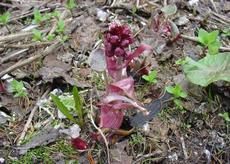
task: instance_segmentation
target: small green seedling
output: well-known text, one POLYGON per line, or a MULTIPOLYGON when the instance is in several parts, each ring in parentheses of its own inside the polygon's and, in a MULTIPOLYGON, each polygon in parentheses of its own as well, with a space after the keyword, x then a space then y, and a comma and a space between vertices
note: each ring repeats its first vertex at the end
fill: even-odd
POLYGON ((56 10, 50 13, 46 13, 43 17, 44 20, 50 20, 52 17, 59 18, 61 14, 60 13, 60 12, 56 10))
POLYGON ((187 93, 186 93, 182 90, 181 86, 177 84, 175 87, 170 86, 166 87, 166 90, 167 92, 172 94, 173 96, 173 100, 175 104, 179 109, 183 109, 183 107, 180 99, 182 98, 186 98, 187 97, 187 93))
POLYGON ((136 133, 131 135, 131 141, 130 139, 129 144, 133 145, 137 145, 141 144, 145 142, 145 139, 140 132, 138 132, 136 133))
POLYGON ((230 29, 226 29, 222 30, 222 36, 226 37, 230 37, 230 29))
POLYGON ((33 41, 42 41, 42 32, 40 30, 34 29, 33 32, 33 41))
POLYGON ((2 22, 3 26, 4 24, 10 34, 10 30, 7 25, 10 19, 11 14, 8 12, 6 12, 2 15, 0 15, 0 22, 1 24, 2 22))
POLYGON ((213 31, 209 33, 205 30, 203 29, 199 29, 198 34, 198 38, 199 42, 208 48, 208 52, 210 55, 214 55, 218 53, 219 51, 220 45, 220 41, 218 39, 219 31, 217 30, 213 31))
POLYGON ((62 36, 61 35, 60 41, 63 45, 64 43, 65 42, 70 38, 66 35, 62 36))
POLYGON ((68 0, 66 4, 66 8, 68 8, 70 10, 76 7, 78 5, 75 4, 75 0, 68 0))
POLYGON ((42 15, 38 9, 35 9, 34 12, 34 21, 33 19, 34 23, 39 24, 42 20, 43 22, 43 18, 44 19, 42 15))
POLYGON ((54 34, 51 34, 47 35, 47 40, 49 41, 53 41, 55 39, 55 35, 54 34))
POLYGON ((0 23, 4 24, 5 25, 8 23, 11 15, 9 12, 5 12, 4 14, 0 15, 0 23))
POLYGON ((169 86, 166 87, 166 91, 170 93, 176 98, 186 98, 187 96, 187 94, 182 90, 181 86, 177 84, 175 87, 169 86))
POLYGON ((226 112, 222 113, 219 113, 218 116, 222 117, 225 121, 226 122, 230 122, 230 118, 228 113, 226 112))
POLYGON ((59 11, 56 10, 54 11, 50 14, 54 17, 59 18, 61 14, 59 11))
POLYGON ((59 33, 63 33, 65 30, 65 24, 64 20, 60 19, 57 24, 56 32, 59 33))
POLYGON ((27 95, 27 91, 25 87, 24 86, 23 82, 21 80, 20 82, 14 79, 14 81, 13 79, 10 83, 10 87, 9 87, 12 92, 13 92, 15 98, 16 97, 26 97, 27 95))
POLYGON ((158 83, 157 82, 156 78, 157 76, 157 72, 158 71, 154 70, 150 72, 149 75, 143 75, 142 78, 148 82, 152 84, 158 83))
POLYGON ((71 121, 78 124, 78 125, 82 127, 84 123, 83 116, 82 106, 82 102, 79 95, 78 91, 76 87, 74 87, 72 91, 74 103, 73 113, 74 111, 77 114, 78 118, 78 120, 76 120, 70 110, 73 106, 72 100, 70 99, 65 99, 65 101, 63 101, 57 96, 52 94, 51 97, 54 103, 57 107, 62 113, 63 114, 71 121))
POLYGON ((187 63, 188 62, 184 59, 179 59, 174 63, 177 65, 183 65, 187 63))

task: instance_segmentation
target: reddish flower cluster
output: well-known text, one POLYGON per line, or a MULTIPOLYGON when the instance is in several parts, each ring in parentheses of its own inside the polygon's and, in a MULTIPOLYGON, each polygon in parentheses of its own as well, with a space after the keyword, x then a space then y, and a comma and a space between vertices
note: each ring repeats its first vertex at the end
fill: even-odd
POLYGON ((128 46, 133 43, 133 39, 132 34, 130 28, 126 25, 111 24, 107 33, 106 31, 104 45, 105 43, 105 52, 106 58, 107 70, 109 74, 112 78, 112 82, 107 86, 107 93, 102 99, 100 103, 100 111, 101 109, 100 118, 100 127, 116 129, 120 127, 123 121, 124 113, 122 110, 128 109, 137 108, 142 111, 147 112, 142 106, 142 104, 137 101, 135 97, 134 90, 134 81, 132 77, 128 77, 127 72, 127 68, 131 61, 135 58, 139 56, 146 50, 151 50, 150 46, 142 44, 136 48, 134 52, 126 51, 128 46))
POLYGON ((111 57, 115 56, 124 58, 124 59, 128 57, 128 54, 126 50, 124 49, 126 48, 131 44, 133 43, 133 38, 131 35, 131 31, 129 27, 125 25, 122 26, 117 24, 111 24, 108 31, 105 35, 105 52, 106 56, 111 57))

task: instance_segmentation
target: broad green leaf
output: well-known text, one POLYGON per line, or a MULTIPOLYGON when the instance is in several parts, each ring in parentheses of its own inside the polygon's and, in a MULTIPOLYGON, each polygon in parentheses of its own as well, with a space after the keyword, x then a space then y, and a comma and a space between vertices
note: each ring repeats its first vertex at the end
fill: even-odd
POLYGON ((218 30, 215 30, 209 33, 209 43, 211 43, 216 42, 218 38, 219 32, 218 30))
POLYGON ((58 96, 51 94, 51 97, 54 103, 57 107, 62 113, 63 114, 71 121, 75 123, 77 123, 77 122, 72 115, 68 109, 61 101, 58 96))
POLYGON ((198 38, 199 42, 207 46, 212 43, 217 42, 218 40, 219 31, 217 30, 213 31, 209 33, 205 30, 203 29, 199 29, 198 34, 198 38))
POLYGON ((186 59, 187 63, 183 65, 183 68, 187 78, 193 83, 205 87, 209 85, 211 83, 220 80, 222 80, 230 82, 230 53, 219 53, 221 54, 213 55, 208 55, 206 56, 202 59, 198 61, 194 61, 194 60, 188 57, 186 59))
POLYGON ((168 5, 164 7, 160 10, 166 15, 169 16, 175 14, 177 12, 177 8, 176 5, 168 5))
POLYGON ((199 29, 198 34, 198 38, 199 42, 205 45, 207 45, 209 41, 208 40, 208 32, 207 31, 203 29, 199 29))

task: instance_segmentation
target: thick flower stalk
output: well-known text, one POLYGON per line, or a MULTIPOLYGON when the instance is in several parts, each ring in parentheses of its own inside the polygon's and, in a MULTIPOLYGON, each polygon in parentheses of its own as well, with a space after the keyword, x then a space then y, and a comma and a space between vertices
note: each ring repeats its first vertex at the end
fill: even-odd
POLYGON ((133 52, 128 51, 128 48, 134 41, 130 28, 126 25, 119 25, 114 23, 110 25, 109 30, 105 34, 104 42, 105 48, 105 52, 107 67, 107 71, 112 78, 112 82, 107 87, 107 94, 103 98, 100 103, 100 108, 101 112, 100 117, 100 127, 107 128, 115 128, 115 129, 120 127, 122 123, 124 115, 123 109, 137 108, 143 112, 147 113, 146 109, 142 107, 141 103, 136 100, 134 92, 134 81, 132 77, 128 77, 127 74, 126 69, 131 61, 136 57, 146 50, 150 50, 151 48, 150 46, 142 44, 133 52))

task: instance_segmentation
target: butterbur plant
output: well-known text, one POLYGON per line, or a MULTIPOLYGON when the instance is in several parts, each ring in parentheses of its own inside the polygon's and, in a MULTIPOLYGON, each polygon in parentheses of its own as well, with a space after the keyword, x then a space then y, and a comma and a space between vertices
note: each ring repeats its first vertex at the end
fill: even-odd
POLYGON ((143 79, 151 84, 153 84, 157 83, 157 78, 156 80, 157 75, 157 71, 155 70, 151 71, 148 75, 143 75, 142 78, 143 79))
POLYGON ((173 100, 175 104, 179 109, 183 109, 182 102, 181 103, 181 98, 185 98, 187 97, 187 93, 183 91, 182 87, 181 86, 177 84, 175 87, 169 86, 166 87, 166 91, 171 94, 173 95, 173 100))
POLYGON ((210 55, 214 55, 217 54, 221 44, 220 43, 219 38, 218 40, 219 31, 217 30, 210 32, 210 33, 203 29, 199 29, 198 34, 198 38, 199 42, 208 48, 208 52, 210 55))
POLYGON ((130 76, 127 75, 127 68, 129 64, 133 59, 137 57, 146 50, 151 50, 150 46, 142 44, 133 52, 128 51, 127 49, 134 41, 130 28, 126 25, 120 25, 113 23, 109 26, 109 30, 105 33, 104 42, 104 51, 100 50, 101 54, 96 53, 92 53, 90 58, 91 58, 90 64, 92 68, 94 67, 92 62, 98 63, 100 61, 93 61, 103 57, 106 64, 106 71, 111 78, 110 83, 108 83, 106 87, 107 89, 106 94, 101 100, 99 104, 100 110, 100 128, 111 128, 115 129, 120 128, 123 120, 124 114, 124 109, 128 109, 137 108, 142 111, 146 114, 149 112, 144 108, 142 106, 136 99, 134 92, 134 79, 130 76))

